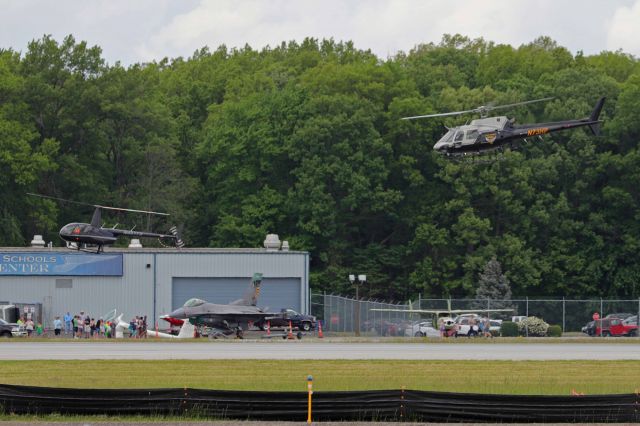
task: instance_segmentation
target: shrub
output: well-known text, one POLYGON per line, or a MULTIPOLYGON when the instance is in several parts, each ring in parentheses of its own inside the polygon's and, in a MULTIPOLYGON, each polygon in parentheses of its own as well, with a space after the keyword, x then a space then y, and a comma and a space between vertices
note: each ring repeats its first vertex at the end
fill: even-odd
POLYGON ((527 317, 518 323, 518 327, 520 334, 525 335, 542 337, 547 335, 547 331, 550 325, 540 318, 534 317, 527 317))
POLYGON ((518 325, 515 323, 507 321, 505 321, 501 323, 500 334, 503 337, 517 337, 518 335, 518 325))
POLYGON ((550 325, 547 331, 547 336, 552 337, 561 337, 562 335, 562 327, 558 325, 550 325))

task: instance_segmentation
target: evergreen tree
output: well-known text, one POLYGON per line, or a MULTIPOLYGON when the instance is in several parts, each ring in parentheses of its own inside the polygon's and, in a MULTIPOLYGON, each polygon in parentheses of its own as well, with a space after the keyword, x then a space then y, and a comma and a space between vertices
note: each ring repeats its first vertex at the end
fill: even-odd
POLYGON ((510 300, 512 296, 509 280, 502 272, 501 266, 494 255, 486 264, 482 273, 479 274, 478 286, 475 293, 476 303, 486 308, 486 300, 490 298, 491 302, 490 308, 502 309, 507 308, 506 304, 498 301, 510 300))

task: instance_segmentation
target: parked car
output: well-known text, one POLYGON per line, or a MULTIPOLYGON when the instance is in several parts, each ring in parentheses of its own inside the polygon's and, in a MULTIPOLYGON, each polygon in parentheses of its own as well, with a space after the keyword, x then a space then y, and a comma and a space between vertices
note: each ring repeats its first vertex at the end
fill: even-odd
POLYGON ((498 336, 500 335, 500 331, 502 324, 503 320, 499 319, 490 319, 490 330, 489 330, 493 336, 498 336))
POLYGON ((476 314, 465 314, 459 316, 455 318, 456 330, 456 336, 464 336, 471 337, 479 335, 480 331, 479 326, 479 321, 484 319, 476 314))
POLYGON ((583 333, 584 333, 590 336, 594 336, 595 334, 595 321, 590 321, 581 329, 583 333))
POLYGON ((15 337, 27 337, 27 332, 24 326, 21 326, 16 323, 10 323, 0 318, 0 337, 6 338, 15 337))
MULTIPOLYGON (((634 330, 629 326, 637 326, 637 315, 626 313, 613 313, 608 315, 602 320, 620 319, 627 328, 626 335, 634 335, 638 332, 634 330)), ((591 321, 581 328, 582 332, 590 336, 600 336, 600 325, 596 326, 596 321, 591 321)), ((605 322, 603 332, 607 330, 609 322, 605 322)), ((612 333, 611 335, 621 335, 612 333)))
POLYGON ((405 329, 404 334, 405 336, 424 337, 434 338, 435 337, 441 337, 439 330, 435 329, 430 321, 425 321, 421 322, 415 323, 405 329))
POLYGON ((622 319, 616 318, 605 318, 600 320, 594 321, 594 336, 602 336, 606 337, 613 336, 636 336, 638 327, 637 325, 626 324, 622 319))
POLYGON ((263 330, 267 330, 268 327, 275 328, 288 327, 291 321, 292 328, 304 331, 314 330, 318 324, 315 316, 301 314, 292 309, 282 309, 280 314, 269 318, 268 321, 262 321, 254 325, 263 330))
MULTIPOLYGON (((464 336, 471 337, 481 335, 480 326, 480 322, 484 322, 488 319, 477 314, 463 314, 455 318, 456 330, 456 336, 464 336)), ((502 323, 502 319, 489 319, 490 326, 489 330, 492 335, 496 336, 500 334, 500 330, 502 323)))

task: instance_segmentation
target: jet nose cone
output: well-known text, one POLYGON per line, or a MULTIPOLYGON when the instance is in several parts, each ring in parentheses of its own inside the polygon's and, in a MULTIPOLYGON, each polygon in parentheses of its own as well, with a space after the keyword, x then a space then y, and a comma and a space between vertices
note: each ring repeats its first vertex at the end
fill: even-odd
POLYGON ((185 308, 178 308, 166 316, 173 318, 180 319, 185 319, 186 317, 186 313, 184 309, 185 308))

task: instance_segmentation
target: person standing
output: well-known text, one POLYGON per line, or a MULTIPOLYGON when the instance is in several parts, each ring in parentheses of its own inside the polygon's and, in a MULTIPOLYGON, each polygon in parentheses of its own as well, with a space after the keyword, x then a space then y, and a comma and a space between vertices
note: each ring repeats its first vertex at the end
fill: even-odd
POLYGON ((33 333, 34 329, 34 324, 33 320, 29 318, 26 322, 25 325, 28 335, 28 337, 31 337, 33 333))
POLYGON ((65 334, 69 334, 72 330, 72 322, 73 318, 70 313, 71 312, 67 312, 64 316, 65 334))
POLYGON ((78 338, 78 317, 79 316, 75 315, 72 318, 72 324, 73 338, 76 339, 78 338))
POLYGON ((62 328, 62 322, 59 316, 56 316, 53 323, 54 327, 54 334, 56 337, 60 336, 62 328))
POLYGON ((84 320, 84 324, 83 322, 84 328, 84 336, 87 340, 88 339, 90 338, 91 330, 91 320, 88 314, 87 314, 84 320))

